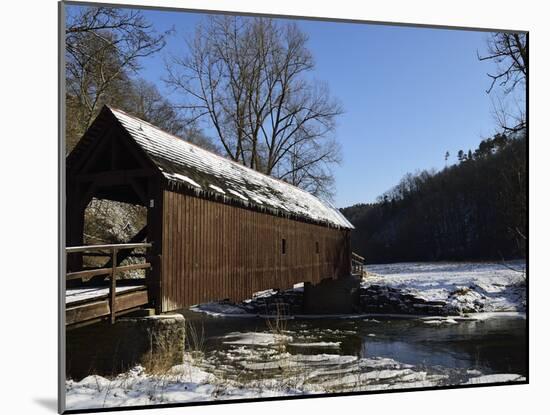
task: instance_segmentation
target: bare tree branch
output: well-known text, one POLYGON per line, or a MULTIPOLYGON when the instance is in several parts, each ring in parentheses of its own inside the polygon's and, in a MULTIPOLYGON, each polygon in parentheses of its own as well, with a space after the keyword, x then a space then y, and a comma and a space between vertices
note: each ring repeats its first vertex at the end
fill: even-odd
POLYGON ((500 87, 505 97, 513 96, 516 101, 516 109, 512 112, 501 97, 497 98, 497 105, 493 100, 493 113, 498 126, 503 131, 509 134, 516 134, 526 129, 525 102, 518 106, 517 95, 524 96, 525 81, 528 69, 528 54, 527 35, 518 33, 495 32, 487 39, 487 53, 484 57, 477 53, 479 61, 485 61, 489 60, 496 63, 496 72, 487 74, 492 81, 486 92, 491 94, 496 86, 500 87), (518 92, 518 87, 523 88, 518 92))
POLYGON ((129 73, 136 73, 140 68, 140 59, 158 52, 165 46, 166 38, 171 31, 158 34, 139 11, 107 7, 75 7, 68 13, 66 26, 67 88, 69 109, 75 111, 74 116, 79 119, 74 128, 68 128, 68 149, 72 148, 83 132, 90 124, 102 104, 109 101, 110 90, 122 90, 121 85, 130 82, 129 73))
POLYGON ((320 193, 331 186, 331 167, 339 161, 339 147, 335 145, 333 137, 336 119, 342 112, 342 107, 330 96, 327 85, 312 81, 304 76, 314 68, 313 57, 306 47, 307 37, 295 24, 280 25, 270 18, 212 17, 197 27, 194 38, 187 41, 189 52, 185 57, 173 57, 167 65, 167 83, 183 97, 180 108, 185 109, 197 118, 203 118, 215 131, 228 157, 254 169, 278 177, 305 188, 314 183, 314 191, 320 193))

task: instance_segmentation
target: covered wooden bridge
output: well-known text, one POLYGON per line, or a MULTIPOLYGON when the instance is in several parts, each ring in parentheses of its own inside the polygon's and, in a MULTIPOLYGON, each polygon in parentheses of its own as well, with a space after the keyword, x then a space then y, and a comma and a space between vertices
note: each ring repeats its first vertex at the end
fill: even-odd
POLYGON ((352 254, 350 244, 350 233, 353 227, 336 208, 301 189, 233 162, 167 133, 144 121, 112 108, 104 107, 85 135, 67 158, 67 276, 71 283, 67 291, 67 324, 76 324, 85 320, 109 317, 144 306, 152 307, 159 313, 180 309, 197 303, 228 298, 237 301, 248 297, 254 292, 270 288, 287 288, 298 282, 318 282, 323 279, 343 277, 351 273, 352 254), (129 246, 83 246, 84 211, 93 198, 104 199, 140 205, 147 209, 147 225, 128 241, 129 246), (107 261, 99 270, 83 269, 83 255, 104 255, 107 261), (132 280, 116 281, 116 274, 135 268, 146 269, 146 278, 140 281, 132 280), (136 254, 142 258, 142 263, 123 266, 121 261, 136 254))

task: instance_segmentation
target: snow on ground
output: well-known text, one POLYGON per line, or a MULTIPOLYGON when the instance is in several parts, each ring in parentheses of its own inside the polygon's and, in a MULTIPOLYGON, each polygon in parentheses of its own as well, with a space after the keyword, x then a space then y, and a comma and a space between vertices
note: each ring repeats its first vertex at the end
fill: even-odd
MULTIPOLYGON (((443 386, 454 382, 446 372, 437 373, 426 368, 401 363, 389 358, 360 358, 353 356, 330 354, 306 355, 273 352, 266 355, 265 350, 236 346, 229 351, 235 361, 233 372, 215 359, 201 361, 187 356, 184 362, 161 374, 147 374, 141 365, 111 379, 91 374, 78 382, 71 380, 66 381, 66 407, 71 410, 206 401, 355 391, 372 391, 377 390, 443 386)), ((477 370, 466 370, 459 384, 473 384, 515 382, 523 382, 525 378, 517 374, 497 374, 483 375, 477 370)), ((220 355, 226 354, 220 350, 220 355)))
POLYGON ((91 375, 78 382, 71 380, 66 381, 66 407, 71 410, 159 404, 219 400, 268 397, 308 393, 303 391, 279 384, 268 380, 247 384, 217 376, 202 369, 191 359, 185 363, 175 366, 166 373, 155 375, 147 374, 140 365, 135 368, 110 380, 99 375, 91 375))
MULTIPOLYGON (((365 266, 369 276, 362 281, 363 291, 367 292, 377 287, 370 295, 375 297, 366 300, 369 306, 378 301, 383 307, 385 299, 379 296, 389 289, 398 290, 391 293, 396 299, 408 295, 415 300, 405 308, 407 312, 396 310, 374 311, 366 308, 362 314, 342 315, 312 315, 288 314, 287 318, 313 319, 318 318, 363 318, 381 313, 390 316, 409 316, 414 319, 418 315, 433 314, 417 306, 415 302, 438 304, 444 314, 454 316, 482 312, 486 313, 499 312, 525 312, 526 298, 525 263, 519 260, 503 263, 404 263, 373 265, 365 266)), ((253 294, 252 298, 240 304, 232 304, 226 301, 201 304, 191 307, 192 311, 201 312, 218 317, 270 317, 261 314, 251 305, 254 301, 265 300, 278 295, 278 291, 270 289, 253 294)), ((301 294, 304 284, 296 284, 290 291, 301 294)), ((436 325, 444 322, 426 322, 436 325)), ((452 320, 447 320, 446 324, 453 324, 452 320)))
POLYGON ((422 298, 427 301, 444 301, 451 307, 455 307, 459 309, 472 309, 479 304, 485 312, 504 311, 525 311, 525 263, 521 261, 512 261, 504 263, 402 263, 371 265, 366 266, 369 276, 363 281, 362 286, 367 287, 375 284, 405 290, 416 297, 422 298))
POLYGON ((253 398, 290 395, 300 392, 289 389, 276 390, 272 389, 263 390, 257 387, 247 388, 235 382, 228 382, 210 375, 203 374, 200 369, 192 367, 189 371, 203 380, 195 380, 187 375, 179 374, 153 375, 127 373, 111 380, 95 375, 89 376, 78 382, 68 381, 66 385, 66 405, 68 409, 88 409, 124 406, 147 405, 217 400, 222 399, 253 398))
POLYGON ((526 377, 516 374, 493 374, 489 375, 484 375, 471 378, 467 381, 462 384, 482 384, 490 383, 513 382, 522 382, 526 380, 526 377))

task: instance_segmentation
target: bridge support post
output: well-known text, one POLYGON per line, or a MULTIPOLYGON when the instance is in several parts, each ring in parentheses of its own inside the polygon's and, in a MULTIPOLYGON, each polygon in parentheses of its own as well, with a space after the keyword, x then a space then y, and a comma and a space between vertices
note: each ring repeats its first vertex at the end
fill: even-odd
POLYGON ((307 314, 349 314, 359 311, 359 299, 360 279, 350 275, 347 277, 335 279, 325 279, 315 286, 307 281, 304 285, 303 310, 307 314))

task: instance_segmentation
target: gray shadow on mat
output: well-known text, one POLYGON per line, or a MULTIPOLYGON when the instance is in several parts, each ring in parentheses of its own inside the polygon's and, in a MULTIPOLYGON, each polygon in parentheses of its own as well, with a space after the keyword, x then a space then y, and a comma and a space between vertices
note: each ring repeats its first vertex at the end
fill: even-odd
POLYGON ((57 405, 57 399, 51 398, 35 398, 34 401, 35 402, 41 406, 55 413, 57 413, 58 408, 57 405))

